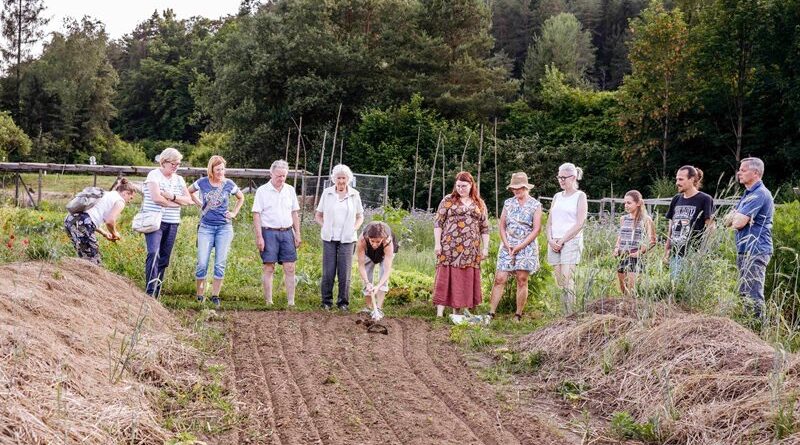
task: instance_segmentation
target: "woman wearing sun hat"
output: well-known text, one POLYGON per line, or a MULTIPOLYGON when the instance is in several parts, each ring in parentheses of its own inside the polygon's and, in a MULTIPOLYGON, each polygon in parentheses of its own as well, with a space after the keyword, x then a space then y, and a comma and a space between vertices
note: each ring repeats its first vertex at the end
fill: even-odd
POLYGON ((499 223, 499 228, 501 244, 498 254, 494 284, 491 293, 489 317, 494 317, 506 283, 511 273, 515 275, 517 287, 515 321, 520 321, 528 298, 528 281, 529 275, 539 270, 540 265, 538 244, 536 240, 541 228, 542 204, 528 193, 533 186, 529 184, 527 174, 523 172, 518 172, 513 174, 507 189, 515 195, 505 200, 499 223))

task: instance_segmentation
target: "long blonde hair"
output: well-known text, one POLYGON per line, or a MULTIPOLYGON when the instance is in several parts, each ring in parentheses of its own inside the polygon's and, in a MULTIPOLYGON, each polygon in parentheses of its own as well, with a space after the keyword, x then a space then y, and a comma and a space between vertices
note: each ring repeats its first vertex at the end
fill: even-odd
POLYGON ((218 155, 213 155, 209 160, 207 168, 207 173, 209 180, 216 179, 213 172, 214 167, 221 164, 226 166, 226 162, 223 157, 218 155))
POLYGON ((631 197, 637 205, 637 210, 633 214, 634 221, 637 223, 649 217, 649 215, 644 203, 642 194, 637 190, 631 190, 625 193, 625 197, 631 197))

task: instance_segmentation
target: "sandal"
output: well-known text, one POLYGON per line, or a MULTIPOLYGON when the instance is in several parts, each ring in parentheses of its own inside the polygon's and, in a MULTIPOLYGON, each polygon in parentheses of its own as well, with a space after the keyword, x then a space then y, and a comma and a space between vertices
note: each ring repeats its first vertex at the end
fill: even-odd
POLYGON ((514 322, 518 323, 521 322, 522 318, 522 314, 516 313, 514 316, 514 322))

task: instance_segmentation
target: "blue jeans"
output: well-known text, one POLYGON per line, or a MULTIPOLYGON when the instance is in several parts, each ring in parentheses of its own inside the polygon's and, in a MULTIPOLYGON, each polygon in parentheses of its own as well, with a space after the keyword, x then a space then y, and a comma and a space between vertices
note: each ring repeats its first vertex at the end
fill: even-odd
POLYGON ((764 294, 764 288, 766 276, 766 270, 771 258, 771 254, 745 254, 739 253, 737 256, 737 268, 739 272, 739 291, 740 295, 749 297, 752 301, 754 313, 757 317, 761 317, 765 299, 764 294))
POLYGON ((155 296, 160 296, 161 287, 164 277, 165 269, 168 267, 172 249, 174 245, 178 230, 179 224, 162 222, 159 230, 153 232, 145 235, 147 254, 145 266, 145 278, 146 284, 145 291, 148 295, 155 296))
POLYGON ((234 236, 232 224, 227 224, 216 226, 207 225, 201 223, 198 228, 197 261, 195 276, 197 280, 202 280, 206 278, 210 258, 212 249, 215 249, 214 272, 213 279, 223 279, 230 246, 234 236))
POLYGON ((684 262, 684 258, 682 256, 674 255, 670 257, 669 265, 669 269, 670 277, 673 281, 677 279, 680 274, 683 267, 684 262))
POLYGON ((347 243, 342 243, 338 241, 323 241, 323 248, 321 290, 321 294, 322 304, 331 306, 333 298, 333 288, 334 280, 338 274, 338 291, 337 306, 341 307, 349 305, 350 284, 352 261, 355 246, 355 242, 347 243))

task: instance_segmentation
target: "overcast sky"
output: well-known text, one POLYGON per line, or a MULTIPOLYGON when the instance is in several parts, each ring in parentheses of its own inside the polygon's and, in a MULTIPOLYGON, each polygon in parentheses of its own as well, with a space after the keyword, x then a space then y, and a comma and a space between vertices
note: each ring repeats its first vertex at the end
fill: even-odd
POLYGON ((169 1, 147 0, 43 0, 46 7, 45 15, 51 18, 47 28, 47 32, 63 30, 63 18, 68 17, 79 19, 85 15, 90 16, 103 22, 111 39, 116 39, 127 33, 131 32, 138 23, 146 19, 156 10, 173 9, 179 19, 188 18, 194 16, 202 16, 210 18, 216 18, 237 12, 241 0, 173 0, 169 1))

